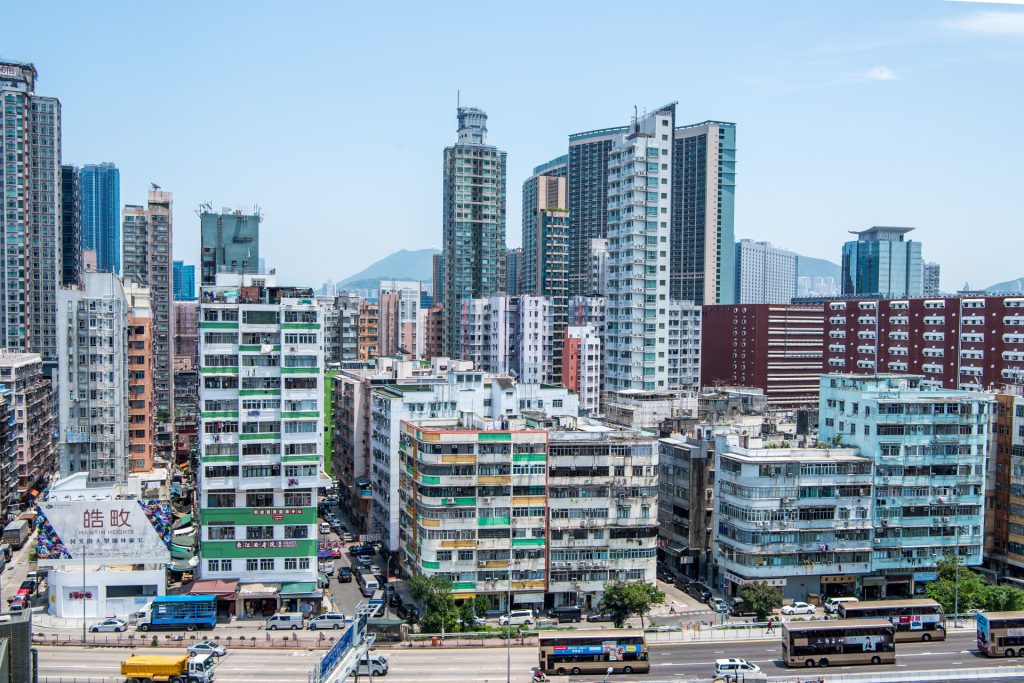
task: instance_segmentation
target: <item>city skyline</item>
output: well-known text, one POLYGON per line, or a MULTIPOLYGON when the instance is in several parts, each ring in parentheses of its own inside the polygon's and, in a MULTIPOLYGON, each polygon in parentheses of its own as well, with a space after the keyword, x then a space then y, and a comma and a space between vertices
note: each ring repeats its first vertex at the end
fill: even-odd
MULTIPOLYGON (((1008 250, 993 248, 1014 235, 1011 208, 999 198, 1012 195, 1012 159, 1019 141, 988 129, 974 129, 974 145, 934 145, 935 136, 950 135, 980 118, 1007 118, 1020 105, 1018 94, 992 86, 1011 77, 1021 62, 1012 52, 1020 10, 983 5, 918 1, 822 7, 796 3, 769 10, 750 4, 730 25, 740 47, 707 74, 692 69, 685 91, 655 74, 638 77, 612 95, 595 77, 580 75, 570 94, 548 93, 543 111, 521 96, 538 56, 496 54, 499 79, 481 79, 484 64, 452 69, 459 54, 453 47, 435 46, 415 66, 377 51, 368 41, 383 38, 412 46, 449 12, 424 17, 422 8, 403 6, 393 15, 326 14, 320 26, 386 25, 387 31, 352 32, 350 41, 301 40, 303 46, 240 58, 201 38, 209 28, 229 20, 252 35, 273 24, 288 46, 322 29, 265 7, 244 18, 220 8, 169 16, 155 28, 159 35, 189 30, 200 48, 172 59, 142 55, 136 60, 109 59, 113 46, 82 52, 80 37, 69 29, 108 19, 125 30, 135 20, 92 14, 70 5, 39 9, 5 45, 5 57, 34 62, 40 74, 38 91, 62 99, 66 164, 109 157, 122 169, 126 196, 137 196, 150 180, 175 189, 181 206, 189 209, 212 199, 236 206, 258 201, 266 212, 266 249, 281 255, 275 264, 285 279, 317 282, 349 274, 336 271, 383 257, 398 243, 411 247, 441 246, 441 217, 436 150, 451 140, 456 95, 489 112, 492 141, 509 152, 508 224, 519 226, 519 187, 533 167, 564 152, 569 133, 621 123, 623 109, 680 99, 680 120, 714 119, 737 122, 740 163, 737 174, 736 237, 771 241, 778 246, 837 261, 845 231, 870 224, 917 224, 927 260, 943 263, 944 290, 959 288, 965 280, 978 287, 1021 275, 1008 250), (370 127, 384 81, 419 103, 403 140, 393 148, 402 154, 407 171, 397 186, 373 187, 364 177, 384 173, 385 155, 374 156, 366 143, 344 132, 370 127), (270 79, 322 92, 320 103, 301 112, 288 135, 267 140, 262 158, 250 142, 272 125, 262 112, 228 113, 227 105, 270 79), (135 103, 111 111, 97 80, 82 73, 103 73, 103 82, 129 83, 159 76, 167 83, 143 110, 135 103), (986 225, 992 254, 985 268, 956 259, 961 231, 986 225), (330 193, 363 195, 342 220, 325 202, 302 201, 300 194, 330 193), (799 139, 829 150, 824 169, 808 175, 802 155, 790 153, 799 139), (380 202, 391 206, 387 240, 360 240, 367 224, 381 224, 366 208, 380 202), (313 259, 292 248, 295 232, 330 247, 313 259), (281 184, 269 169, 271 157, 297 170, 289 184, 281 184), (790 16, 767 38, 759 31, 767 11, 790 16), (380 57, 364 72, 348 72, 350 53, 380 57), (165 131, 160 140, 137 144, 153 126, 165 131), (48 26, 57 40, 41 41, 33 26, 48 26), (199 65, 215 65, 210 79, 198 79, 199 65), (935 98, 957 100, 962 106, 943 108, 935 98), (348 257, 341 266, 331 253, 342 248, 348 257), (196 96, 208 103, 201 111, 188 103, 196 96), (949 170, 987 167, 985 175, 949 170), (755 62, 755 54, 767 51, 775 57, 755 62), (343 161, 362 157, 358 170, 343 161)), ((605 37, 616 29, 611 5, 596 5, 578 31, 564 37, 569 46, 605 37)), ((470 14, 495 26, 488 43, 515 36, 525 19, 475 7, 470 14)), ((681 28, 687 46, 668 66, 682 66, 716 37, 681 28)), ((196 261, 198 235, 189 222, 179 231, 176 255, 196 261)), ((718 8, 689 7, 687 26, 717 21, 718 8)), ((608 64, 600 79, 613 78, 626 65, 608 64)), ((557 8, 552 22, 568 21, 571 8, 557 8)), ((509 247, 521 243, 518 229, 508 231, 509 247)))

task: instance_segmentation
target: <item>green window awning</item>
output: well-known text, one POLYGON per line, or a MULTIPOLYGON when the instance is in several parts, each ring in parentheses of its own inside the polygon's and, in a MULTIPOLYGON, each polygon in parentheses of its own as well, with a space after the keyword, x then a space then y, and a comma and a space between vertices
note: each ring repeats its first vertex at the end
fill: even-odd
POLYGON ((301 595, 301 596, 314 594, 317 590, 317 586, 316 582, 285 582, 281 584, 280 593, 281 596, 296 595, 301 595))
POLYGON ((193 518, 191 514, 185 514, 177 519, 174 524, 174 528, 176 529, 187 526, 192 522, 193 518))

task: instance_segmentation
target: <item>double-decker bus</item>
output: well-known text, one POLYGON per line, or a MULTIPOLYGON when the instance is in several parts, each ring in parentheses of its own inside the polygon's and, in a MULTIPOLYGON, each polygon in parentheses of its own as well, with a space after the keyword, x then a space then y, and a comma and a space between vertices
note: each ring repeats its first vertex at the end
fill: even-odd
POLYGON ((642 630, 594 630, 540 634, 539 639, 539 669, 549 674, 606 674, 610 668, 613 673, 647 673, 650 669, 647 645, 642 630))
POLYGON ((1011 657, 1024 655, 1024 611, 977 613, 976 618, 977 644, 980 651, 990 657, 1011 657))
POLYGON ((787 666, 802 666, 806 667, 857 664, 886 664, 895 662, 895 629, 888 620, 844 619, 829 621, 797 622, 784 622, 782 634, 782 647, 783 659, 787 666))
POLYGON ((941 605, 932 599, 904 599, 902 600, 884 600, 841 603, 838 607, 838 616, 843 619, 888 619, 895 627, 895 638, 897 642, 942 640, 946 639, 946 621, 941 605))

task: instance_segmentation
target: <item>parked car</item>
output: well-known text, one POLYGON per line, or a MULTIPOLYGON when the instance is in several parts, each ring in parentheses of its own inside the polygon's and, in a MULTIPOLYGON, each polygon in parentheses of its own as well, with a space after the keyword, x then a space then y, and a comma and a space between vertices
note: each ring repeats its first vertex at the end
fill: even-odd
POLYGON ((587 618, 587 622, 610 622, 614 621, 613 617, 610 613, 604 612, 595 612, 588 613, 587 618))
POLYGON ((657 573, 657 579, 662 581, 668 584, 675 584, 676 580, 675 576, 671 572, 667 570, 659 569, 657 573))
POLYGON ((397 592, 392 592, 388 601, 389 606, 396 608, 402 604, 402 600, 397 592))
POLYGON ((701 602, 707 602, 712 596, 712 591, 706 586, 700 583, 695 582, 690 584, 687 589, 688 594, 701 602))
POLYGON ((780 612, 784 615, 811 615, 815 614, 815 607, 805 602, 794 602, 781 608, 780 612))
POLYGON ((834 615, 838 613, 839 609, 839 605, 859 602, 858 598, 850 596, 846 597, 833 597, 827 598, 824 604, 824 610, 826 614, 834 615))
POLYGON ((356 563, 361 567, 369 568, 374 562, 371 557, 365 555, 361 555, 356 557, 356 563))
POLYGON ((340 547, 335 546, 330 548, 330 551, 332 558, 340 558, 342 554, 342 551, 340 547))
POLYGON ((370 564, 369 567, 370 572, 375 575, 380 575, 383 573, 381 569, 378 565, 374 564, 370 564))
POLYGON ((513 610, 509 613, 501 616, 498 621, 500 626, 511 625, 532 625, 535 620, 532 610, 513 610))
POLYGON ((209 642, 199 642, 188 646, 187 651, 190 655, 209 654, 215 657, 220 657, 226 655, 226 648, 222 645, 209 642))
POLYGON ((8 610, 12 612, 25 610, 29 607, 29 603, 27 597, 19 596, 10 601, 8 610))
POLYGON ((348 582, 352 582, 353 576, 352 569, 349 567, 338 567, 337 573, 339 581, 344 583, 348 582))
POLYGON ((729 607, 725 601, 722 598, 714 597, 708 603, 711 608, 718 613, 725 613, 729 611, 729 607))
POLYGON ((90 626, 89 631, 94 633, 101 632, 124 632, 127 628, 127 623, 123 620, 115 618, 111 619, 107 619, 90 626))
POLYGON ((729 605, 729 612, 733 617, 754 616, 756 615, 756 611, 752 610, 743 599, 739 597, 731 598, 729 605))
POLYGON ((291 612, 289 613, 283 613, 275 614, 268 618, 265 625, 266 629, 271 631, 280 629, 285 630, 297 630, 303 627, 303 615, 299 612, 291 612))
POLYGON ((396 613, 398 617, 404 620, 419 619, 419 614, 418 609, 413 605, 402 603, 396 609, 396 613))
POLYGON ((576 623, 582 621, 582 611, 580 607, 573 605, 571 606, 564 606, 551 608, 547 613, 549 617, 557 619, 558 623, 576 623))
POLYGON ((354 556, 367 556, 376 554, 376 550, 373 545, 367 544, 353 546, 349 549, 349 553, 354 556))

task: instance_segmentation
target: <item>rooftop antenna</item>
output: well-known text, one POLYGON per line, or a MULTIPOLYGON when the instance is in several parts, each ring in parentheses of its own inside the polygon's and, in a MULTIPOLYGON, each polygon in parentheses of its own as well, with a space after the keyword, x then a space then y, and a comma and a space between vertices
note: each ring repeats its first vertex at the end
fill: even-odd
POLYGON ((638 109, 637 105, 634 105, 633 129, 634 134, 639 132, 638 115, 638 109))

